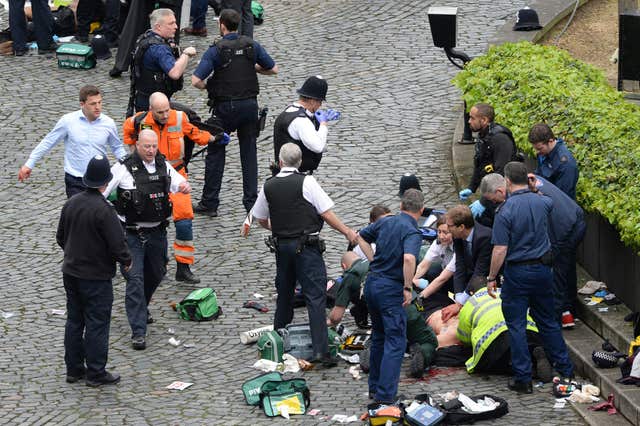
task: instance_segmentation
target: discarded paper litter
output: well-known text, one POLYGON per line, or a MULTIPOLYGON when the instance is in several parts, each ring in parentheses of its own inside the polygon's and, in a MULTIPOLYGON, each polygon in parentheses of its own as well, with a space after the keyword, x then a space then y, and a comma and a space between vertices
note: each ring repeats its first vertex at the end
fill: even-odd
POLYGON ((167 389, 174 390, 183 390, 193 385, 193 383, 183 382, 179 381, 175 381, 173 382, 165 388, 167 389))

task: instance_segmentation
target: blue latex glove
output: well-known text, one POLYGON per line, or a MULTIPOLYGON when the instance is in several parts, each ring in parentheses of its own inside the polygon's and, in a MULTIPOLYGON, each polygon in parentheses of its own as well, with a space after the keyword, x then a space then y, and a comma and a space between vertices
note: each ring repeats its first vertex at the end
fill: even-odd
POLYGON ((318 110, 315 112, 315 116, 319 123, 321 123, 329 121, 329 119, 328 114, 326 110, 318 110))
POLYGON ((222 139, 219 140, 219 144, 222 145, 226 145, 230 142, 231 138, 230 135, 225 132, 222 136, 222 139))
POLYGON ((476 218, 482 215, 486 208, 481 204, 479 200, 476 200, 469 206, 472 213, 475 218, 476 218))
POLYGON ((418 288, 422 290, 426 288, 429 284, 429 281, 425 279, 420 279, 419 281, 418 288))
POLYGON ((332 109, 327 109, 326 112, 328 121, 335 121, 340 119, 341 118, 341 114, 339 111, 332 109))
POLYGON ((463 201, 467 200, 473 193, 468 187, 467 189, 461 190, 459 193, 459 199, 463 201))
POLYGON ((469 297, 469 296, 467 293, 463 292, 459 293, 456 293, 455 296, 455 301, 460 304, 463 306, 469 297))

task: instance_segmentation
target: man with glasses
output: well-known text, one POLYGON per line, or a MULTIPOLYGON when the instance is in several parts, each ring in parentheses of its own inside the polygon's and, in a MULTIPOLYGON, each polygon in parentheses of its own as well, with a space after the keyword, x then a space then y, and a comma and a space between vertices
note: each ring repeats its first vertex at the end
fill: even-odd
POLYGON ((454 276, 454 283, 455 303, 443 309, 443 320, 445 321, 459 312, 470 294, 470 289, 483 287, 478 285, 480 280, 484 280, 490 268, 491 252, 493 247, 491 243, 491 229, 474 221, 471 210, 466 206, 460 205, 454 207, 447 212, 446 217, 447 226, 453 237, 456 266, 454 276))

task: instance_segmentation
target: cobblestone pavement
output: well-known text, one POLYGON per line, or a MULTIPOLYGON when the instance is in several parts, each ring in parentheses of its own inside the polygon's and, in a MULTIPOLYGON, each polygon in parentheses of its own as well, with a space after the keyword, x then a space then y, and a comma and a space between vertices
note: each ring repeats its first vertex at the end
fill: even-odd
MULTIPOLYGON (((243 216, 239 155, 235 140, 229 145, 219 218, 196 218, 194 226, 197 248, 195 270, 205 285, 215 287, 225 315, 212 323, 181 322, 169 306, 195 288, 173 281, 174 263, 150 305, 157 322, 150 326, 147 351, 133 351, 130 347, 130 331, 124 310, 124 283, 119 275, 114 281, 115 293, 108 368, 122 374, 121 384, 97 389, 64 383, 63 341, 64 317, 51 314, 51 310, 66 308, 60 270, 61 254, 53 235, 64 196, 61 146, 55 148, 36 168, 28 184, 17 183, 17 170, 40 139, 62 114, 77 108, 77 90, 82 84, 93 83, 104 89, 105 112, 121 124, 128 95, 128 78, 110 79, 107 74, 114 60, 101 61, 93 71, 58 70, 54 59, 32 54, 23 58, 0 57, 0 106, 2 153, 2 219, 0 275, 4 311, 16 314, 0 321, 0 415, 4 424, 261 424, 286 423, 281 419, 267 419, 257 408, 245 406, 240 389, 241 382, 259 373, 250 367, 256 359, 256 348, 239 344, 238 332, 271 323, 272 312, 265 314, 240 307, 255 292, 262 293, 273 311, 274 258, 263 244, 264 231, 255 228, 246 240, 238 235, 243 216), (164 388, 175 379, 195 383, 186 391, 169 391, 164 388), (194 347, 170 347, 167 329, 174 328, 178 338, 194 347)), ((343 119, 331 127, 329 149, 316 176, 335 201, 337 214, 351 227, 365 225, 370 205, 381 202, 398 209, 397 186, 404 171, 418 172, 429 206, 448 207, 457 201, 450 163, 450 147, 453 122, 459 112, 459 95, 449 82, 456 72, 439 49, 433 48, 426 14, 429 1, 381 1, 325 0, 319 1, 265 0, 265 24, 256 28, 255 35, 278 62, 281 72, 276 78, 261 77, 260 103, 270 107, 268 126, 259 143, 260 182, 267 178, 272 145, 270 135, 274 117, 295 95, 295 90, 308 75, 320 74, 329 80, 328 105, 342 111, 343 119)), ((470 376, 460 369, 442 370, 426 381, 400 384, 402 394, 439 393, 455 389, 469 393, 492 393, 508 398, 511 413, 494 424, 578 424, 582 422, 571 408, 555 410, 548 386, 530 396, 518 397, 506 389, 506 378, 470 376)), ((333 414, 360 414, 367 403, 366 375, 359 382, 351 378, 345 363, 334 369, 305 372, 311 390, 312 407, 321 410, 321 416, 296 418, 301 424, 329 424, 333 414)), ((459 48, 473 56, 481 53, 490 34, 525 3, 521 0, 459 1, 459 48)), ((347 242, 336 232, 326 228, 328 274, 335 277, 339 268, 338 259, 347 242)), ((174 99, 190 104, 205 116, 205 94, 189 86, 174 99)), ((204 174, 202 159, 193 163, 191 174, 198 200, 204 174)), ((195 45, 200 56, 211 40, 184 36, 182 46, 195 45)), ((295 321, 305 321, 305 310, 298 310, 295 321)), ((0 15, 2 28, 8 26, 5 10, 0 15)), ((189 78, 196 63, 191 63, 186 74, 189 78)))

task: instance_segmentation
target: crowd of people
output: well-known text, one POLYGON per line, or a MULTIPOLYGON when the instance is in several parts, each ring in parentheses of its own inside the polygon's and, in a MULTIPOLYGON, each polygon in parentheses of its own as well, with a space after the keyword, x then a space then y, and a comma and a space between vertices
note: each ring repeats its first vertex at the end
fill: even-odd
MULTIPOLYGON (((398 214, 381 205, 372 208, 369 225, 357 231, 344 224, 334 211, 334 203, 313 175, 327 147, 328 123, 341 118, 338 111, 321 108, 329 90, 326 79, 312 75, 296 90, 300 98, 285 107, 275 121, 273 174, 258 191, 257 151, 259 74, 277 75, 279 66, 252 36, 252 27, 244 22, 244 1, 240 13, 232 9, 221 10, 218 22, 221 38, 205 52, 191 78, 192 86, 207 91, 212 117, 205 122, 190 121, 188 110, 171 102, 171 96, 182 88, 187 63, 198 54, 192 46, 181 51, 176 42, 176 15, 172 9, 158 8, 149 14, 149 29, 141 33, 132 51, 130 112, 123 125, 124 143, 119 139, 115 121, 102 113, 102 92, 90 84, 79 89, 80 110, 65 114, 35 148, 17 175, 22 182, 30 177, 37 162, 60 141, 64 141, 65 190, 68 198, 60 217, 56 239, 64 251, 63 276, 69 314, 65 331, 66 380, 71 383, 84 379, 89 387, 119 382, 118 374, 105 371, 113 291, 111 284, 118 263, 127 282, 125 303, 133 350, 145 350, 147 325, 154 322, 148 306, 168 267, 167 229, 170 219, 175 226, 174 251, 177 282, 201 283, 191 268, 195 255, 193 213, 217 217, 229 134, 235 132, 239 141, 243 183, 242 203, 248 215, 273 234, 269 240, 276 257, 274 329, 293 323, 295 287, 301 287, 310 322, 313 356, 307 361, 333 368, 339 361, 329 352, 327 328, 340 324, 349 304, 357 326, 371 329, 371 344, 368 350, 369 396, 381 405, 395 402, 403 357, 408 350, 412 357, 411 375, 419 377, 431 363, 463 362, 468 371, 508 372, 514 375, 508 386, 519 393, 532 393, 532 374, 549 381, 553 370, 569 381, 574 373, 560 329, 572 326, 576 289, 575 252, 586 231, 582 210, 575 202, 578 165, 565 145, 544 122, 533 126, 527 137, 538 155, 534 174, 528 171, 510 130, 494 122, 494 107, 481 102, 470 109, 469 126, 477 134, 473 178, 458 196, 463 202, 480 189, 480 198, 469 205, 460 204, 426 225, 425 200, 416 177, 403 183, 398 214), (344 272, 333 309, 327 314, 327 270, 323 257, 326 246, 320 234, 325 222, 346 237, 350 248, 340 261, 344 272), (207 146, 204 189, 198 204, 192 204, 187 167, 194 144, 207 146), (437 238, 426 247, 420 229, 429 226, 436 230, 437 238), (119 161, 109 166, 107 148, 119 161)), ((207 35, 206 27, 200 25, 201 2, 194 1, 192 35, 207 35)), ((32 2, 36 19, 38 2, 32 2)))

